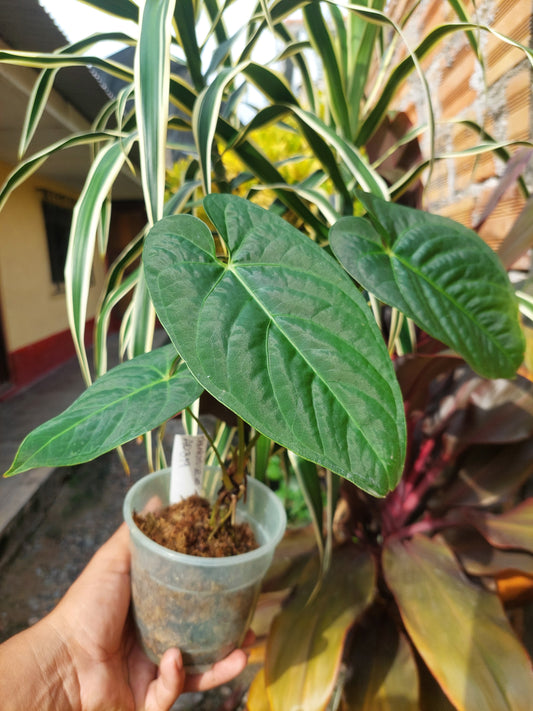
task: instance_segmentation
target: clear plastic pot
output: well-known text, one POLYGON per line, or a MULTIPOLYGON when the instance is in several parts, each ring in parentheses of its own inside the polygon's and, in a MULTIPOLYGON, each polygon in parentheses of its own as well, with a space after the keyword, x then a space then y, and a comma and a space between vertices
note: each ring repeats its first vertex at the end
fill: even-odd
POLYGON ((249 478, 246 502, 240 501, 238 505, 238 519, 250 523, 260 547, 247 553, 223 558, 204 558, 182 554, 162 547, 143 534, 133 521, 132 513, 141 511, 152 497, 158 496, 164 505, 169 503, 170 468, 145 476, 131 487, 126 496, 123 508, 124 518, 129 527, 132 543, 132 593, 133 609, 140 640, 148 656, 157 664, 167 648, 175 646, 181 649, 186 667, 190 670, 201 671, 223 658, 241 644, 254 611, 263 578, 271 562, 275 548, 283 535, 286 525, 286 517, 283 504, 269 488, 256 480, 249 478))

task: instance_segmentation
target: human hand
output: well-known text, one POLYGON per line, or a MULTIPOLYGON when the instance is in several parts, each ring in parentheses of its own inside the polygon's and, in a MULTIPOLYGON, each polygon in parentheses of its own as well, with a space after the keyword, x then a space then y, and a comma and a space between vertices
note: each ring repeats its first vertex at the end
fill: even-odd
POLYGON ((149 711, 167 711, 183 691, 202 691, 226 682, 242 671, 246 664, 246 656, 242 650, 237 650, 203 674, 186 676, 179 649, 170 649, 164 654, 158 669, 146 656, 138 644, 132 619, 128 614, 130 599, 130 552, 128 527, 124 523, 94 557, 47 620, 64 639, 70 650, 77 669, 80 694, 80 708, 84 711, 103 708, 130 709, 149 711))
MULTIPOLYGON (((20 658, 39 666, 29 669, 26 678, 31 675, 32 683, 46 682, 48 689, 36 688, 32 695, 32 706, 24 705, 25 709, 66 711, 167 711, 183 691, 203 691, 225 683, 240 673, 246 665, 246 654, 238 649, 203 674, 186 675, 179 649, 166 650, 158 668, 147 658, 137 641, 133 621, 129 613, 130 597, 130 552, 128 527, 124 524, 97 552, 54 610, 36 625, 0 646, 0 659, 12 660, 11 669, 21 670, 20 658)), ((19 709, 23 707, 16 700, 21 685, 10 691, 8 680, 0 690, 13 700, 13 705, 5 708, 19 709)))

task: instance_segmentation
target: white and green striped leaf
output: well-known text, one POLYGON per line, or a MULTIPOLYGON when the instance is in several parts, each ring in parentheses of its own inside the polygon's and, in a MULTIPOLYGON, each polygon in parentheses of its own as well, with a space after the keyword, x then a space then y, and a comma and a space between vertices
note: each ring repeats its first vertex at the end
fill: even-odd
MULTIPOLYGON (((41 72, 33 88, 26 113, 19 146, 19 157, 25 153, 34 135, 50 95, 55 78, 59 68, 48 68, 41 72)), ((127 34, 116 32, 95 34, 90 37, 68 45, 60 49, 57 53, 65 56, 80 55, 88 48, 100 42, 114 41, 132 45, 133 41, 127 34)))
POLYGON ((65 287, 69 322, 83 376, 86 382, 90 383, 91 379, 84 341, 87 305, 96 238, 103 204, 136 138, 135 134, 122 141, 111 142, 101 149, 92 165, 82 192, 74 209, 65 268, 65 287))
POLYGON ((142 184, 149 224, 155 223, 163 214, 165 182, 165 166, 166 136, 169 104, 170 48, 172 22, 175 0, 152 0, 143 4, 140 19, 141 30, 134 63, 136 112, 140 147, 142 184))
POLYGON ((59 151, 73 147, 89 144, 96 144, 103 141, 108 141, 112 138, 118 135, 111 132, 98 131, 93 133, 89 132, 72 135, 55 143, 36 153, 18 165, 8 176, 0 189, 0 210, 2 209, 6 201, 11 193, 41 167, 46 161, 50 157, 59 151))
POLYGON ((332 115, 337 131, 346 140, 351 140, 350 112, 347 102, 346 90, 338 57, 333 43, 330 29, 324 19, 319 3, 314 2, 306 5, 303 9, 303 14, 311 42, 317 55, 321 57, 327 91, 327 105, 332 115))
POLYGON ((145 352, 151 350, 152 346, 155 327, 155 313, 147 287, 143 271, 141 270, 139 277, 135 285, 131 305, 130 328, 128 334, 128 338, 125 344, 127 349, 128 357, 132 358, 145 352))
MULTIPOLYGON (((456 22, 439 26, 426 35, 415 50, 409 53, 405 59, 395 66, 378 98, 366 116, 356 139, 357 145, 364 145, 381 122, 393 99, 403 82, 412 71, 419 66, 418 62, 426 56, 445 38, 453 33, 478 31, 489 32, 505 42, 520 49, 531 64, 533 64, 533 50, 500 34, 490 27, 468 22, 456 22)), ((394 24, 383 14, 357 7, 357 12, 373 17, 380 17, 389 24, 394 24)), ((428 110, 432 111, 433 104, 426 87, 427 104, 428 110)), ((419 76, 424 76, 418 68, 419 76)))
POLYGON ((82 0, 87 4, 117 17, 135 22, 137 22, 139 13, 137 4, 132 0, 82 0))
POLYGON ((43 53, 8 50, 0 50, 0 62, 39 69, 48 69, 76 66, 80 66, 87 67, 92 66, 97 67, 111 75, 128 82, 132 80, 133 76, 133 72, 125 67, 121 64, 107 59, 103 59, 96 55, 66 55, 51 53, 43 53))
POLYGON ((384 199, 388 199, 388 189, 385 182, 378 173, 374 171, 356 147, 352 144, 346 141, 314 114, 310 112, 297 107, 290 108, 299 121, 306 124, 310 128, 336 151, 355 180, 362 189, 384 199))
POLYGON ((180 0, 175 3, 174 16, 174 21, 177 34, 177 38, 185 54, 188 71, 195 87, 199 92, 204 88, 205 82, 202 71, 202 58, 200 49, 197 38, 195 16, 195 7, 196 3, 191 0, 180 0))
POLYGON ((255 188, 253 190, 271 190, 282 189, 285 191, 292 191, 299 196, 317 207, 324 218, 329 225, 333 225, 341 216, 332 205, 325 194, 321 193, 317 190, 307 187, 303 184, 268 184, 263 186, 255 188))
POLYGON ((98 312, 94 335, 94 357, 97 377, 99 377, 107 371, 107 338, 109 334, 109 328, 112 311, 115 306, 134 288, 138 278, 138 270, 128 275, 128 277, 107 294, 98 312))
POLYGON ((52 88, 58 69, 46 69, 41 72, 35 84, 31 94, 22 130, 19 145, 18 154, 19 160, 24 155, 35 133, 36 128, 44 110, 52 88))
POLYGON ((230 69, 223 69, 209 86, 200 93, 195 103, 192 118, 192 126, 200 162, 203 186, 205 194, 210 194, 211 188, 212 154, 213 142, 219 117, 223 95, 227 86, 242 70, 247 63, 244 63, 230 69))

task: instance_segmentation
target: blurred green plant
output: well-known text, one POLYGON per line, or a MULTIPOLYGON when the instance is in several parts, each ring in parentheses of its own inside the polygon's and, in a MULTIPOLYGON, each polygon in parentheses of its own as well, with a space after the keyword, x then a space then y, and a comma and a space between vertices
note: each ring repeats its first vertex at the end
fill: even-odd
MULTIPOLYGON (((495 546, 523 549, 522 572, 531 549, 526 541, 496 539, 492 529, 509 530, 530 505, 499 517, 496 508, 509 499, 489 497, 474 509, 430 507, 464 471, 449 472, 457 452, 450 450, 448 403, 464 391, 445 377, 461 356, 477 373, 464 390, 488 387, 483 378, 512 378, 523 360, 524 345, 515 297, 502 265, 475 233, 451 221, 397 204, 403 198, 419 204, 419 181, 442 156, 435 153, 432 96, 419 63, 446 38, 461 32, 483 68, 480 36, 494 31, 469 20, 460 2, 448 2, 458 21, 431 29, 413 49, 405 39, 416 1, 389 10, 381 0, 356 5, 322 0, 280 0, 239 6, 238 20, 227 20, 236 2, 149 0, 139 6, 131 0, 88 2, 140 24, 139 40, 114 32, 112 38, 136 47, 134 68, 84 52, 111 35, 100 34, 47 55, 1 50, 0 60, 40 69, 21 139, 21 155, 25 155, 59 70, 81 63, 122 79, 126 84, 87 133, 71 136, 21 161, 0 191, 0 204, 53 153, 80 144, 92 145, 96 155, 74 213, 65 278, 71 328, 87 384, 92 378, 83 338, 94 246, 106 253, 110 189, 119 171, 132 169, 137 145, 148 224, 111 266, 95 330, 96 380, 66 412, 37 429, 23 442, 8 475, 41 465, 65 465, 88 460, 160 425, 183 409, 194 423, 198 399, 205 389, 237 417, 238 446, 231 447, 231 429, 219 428, 216 441, 227 487, 241 487, 246 473, 265 473, 275 441, 307 504, 316 533, 318 553, 271 629, 264 672, 250 689, 250 708, 293 709, 433 708, 425 697, 428 686, 442 708, 526 709, 532 694, 531 666, 495 595, 455 557, 458 545, 444 534, 472 526, 495 546), (427 122, 411 128, 395 122, 394 98, 413 73, 426 100, 427 122), (106 374, 106 336, 112 309, 130 296, 121 331, 122 351, 132 358, 106 374), (165 171, 168 130, 193 134, 194 146, 176 140, 186 158, 169 176, 165 171), (151 352, 156 313, 174 343, 151 352), (469 637, 454 648, 445 599, 469 637), (424 133, 428 136, 429 153, 403 151, 424 133), (343 653, 349 669, 366 669, 362 675, 340 675, 343 653), (259 99, 250 112, 246 91, 253 86, 259 99), (289 65, 298 81, 291 85, 279 69, 289 65), (299 34, 291 34, 288 18, 301 20, 299 34), (171 71, 170 55, 185 71, 171 71), (347 523, 339 527, 339 517, 347 505, 347 523), (432 357, 421 355, 432 337, 432 357), (264 58, 267 37, 275 48, 264 58), (415 368, 415 383, 409 383, 409 368, 415 368), (288 143, 276 152, 282 134, 288 143), (382 131, 394 139, 381 143, 382 131)), ((470 122, 481 138, 470 153, 494 152, 506 160, 512 143, 499 144, 470 122)), ((523 394, 513 391, 519 401, 507 409, 513 422, 522 412, 523 394)), ((498 34, 499 41, 518 46, 531 63, 533 51, 498 34)), ((492 472, 491 485, 506 489, 499 470, 492 472)), ((521 483, 530 471, 524 463, 514 477, 521 483)), ((154 467, 166 463, 160 448, 154 467)))
POLYGON ((265 481, 276 493, 284 503, 287 513, 288 526, 301 526, 310 523, 310 517, 308 507, 305 498, 291 467, 283 460, 287 459, 281 454, 275 454, 270 458, 266 472, 265 481))

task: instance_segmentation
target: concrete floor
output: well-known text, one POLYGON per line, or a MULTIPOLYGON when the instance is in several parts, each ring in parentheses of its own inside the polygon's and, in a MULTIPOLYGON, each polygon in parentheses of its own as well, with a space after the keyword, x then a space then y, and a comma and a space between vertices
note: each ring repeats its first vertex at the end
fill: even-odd
MULTIPOLYGON (((9 468, 24 437, 37 426, 66 409, 85 388, 77 359, 74 357, 27 388, 0 402, 0 569, 13 555, 22 542, 39 524, 70 469, 36 469, 7 478, 2 476, 9 468)), ((119 360, 118 333, 112 333, 108 338, 108 369, 112 368, 119 360)), ((157 330, 154 341, 156 347, 166 339, 164 332, 157 330)), ((89 350, 89 363, 92 355, 89 350)))
MULTIPOLYGON (((0 474, 4 473, 10 466, 22 440, 33 428, 62 411, 83 391, 84 387, 76 358, 72 359, 31 386, 0 402, 0 474)), ((0 568, 14 553, 21 542, 38 524, 65 476, 65 470, 35 469, 9 478, 0 477, 0 568)))

